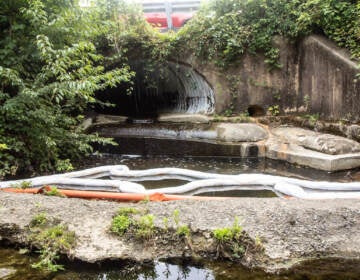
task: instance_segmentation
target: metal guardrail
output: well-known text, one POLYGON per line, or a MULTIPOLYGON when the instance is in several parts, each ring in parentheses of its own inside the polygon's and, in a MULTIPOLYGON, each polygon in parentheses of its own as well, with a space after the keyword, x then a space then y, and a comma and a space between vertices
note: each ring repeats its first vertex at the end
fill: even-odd
POLYGON ((166 13, 167 23, 168 29, 173 29, 173 26, 171 14, 174 12, 193 12, 199 9, 202 0, 167 0, 159 1, 143 0, 141 2, 143 9, 143 13, 166 13))

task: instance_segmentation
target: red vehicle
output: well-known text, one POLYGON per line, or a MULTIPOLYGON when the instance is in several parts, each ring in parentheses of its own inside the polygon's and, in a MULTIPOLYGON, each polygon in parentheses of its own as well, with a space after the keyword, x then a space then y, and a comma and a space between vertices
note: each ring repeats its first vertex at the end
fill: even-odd
POLYGON ((145 19, 154 27, 162 29, 178 29, 185 25, 184 24, 193 17, 194 13, 192 12, 175 12, 171 14, 170 23, 168 23, 168 19, 166 13, 164 12, 153 12, 149 13, 144 13, 145 19))

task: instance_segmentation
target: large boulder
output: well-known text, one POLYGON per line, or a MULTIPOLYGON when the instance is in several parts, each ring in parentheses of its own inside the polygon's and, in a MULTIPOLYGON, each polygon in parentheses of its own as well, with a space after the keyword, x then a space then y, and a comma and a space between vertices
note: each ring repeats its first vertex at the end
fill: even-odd
POLYGON ((255 124, 247 123, 242 123, 238 124, 232 123, 221 123, 216 126, 218 140, 229 142, 254 142, 266 139, 268 135, 266 131, 261 127, 255 124))

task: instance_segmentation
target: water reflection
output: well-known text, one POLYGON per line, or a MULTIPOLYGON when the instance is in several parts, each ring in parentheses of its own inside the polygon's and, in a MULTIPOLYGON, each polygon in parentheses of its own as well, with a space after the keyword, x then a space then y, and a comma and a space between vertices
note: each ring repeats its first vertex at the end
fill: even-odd
POLYGON ((166 262, 158 262, 140 265, 131 263, 126 264, 117 262, 98 264, 72 263, 65 264, 66 271, 55 273, 45 273, 31 268, 31 264, 37 261, 35 256, 21 255, 18 250, 0 247, 0 279, 9 280, 228 280, 232 279, 247 280, 352 280, 356 280, 360 279, 360 262, 353 260, 326 259, 307 262, 289 271, 283 272, 277 275, 264 273, 263 271, 246 269, 238 264, 227 262, 189 262, 185 260, 174 260, 166 262), (6 276, 1 274, 8 269, 13 270, 13 273, 6 276))
POLYGON ((133 155, 105 154, 101 154, 92 156, 86 159, 82 159, 81 163, 77 165, 78 169, 104 165, 122 164, 127 165, 130 169, 139 170, 152 168, 171 167, 183 168, 214 173, 229 174, 252 173, 261 173, 292 177, 302 179, 349 182, 354 181, 360 181, 360 169, 356 169, 348 171, 328 172, 291 164, 284 162, 269 159, 253 158, 227 158, 205 157, 181 157, 153 156, 149 157, 133 155))

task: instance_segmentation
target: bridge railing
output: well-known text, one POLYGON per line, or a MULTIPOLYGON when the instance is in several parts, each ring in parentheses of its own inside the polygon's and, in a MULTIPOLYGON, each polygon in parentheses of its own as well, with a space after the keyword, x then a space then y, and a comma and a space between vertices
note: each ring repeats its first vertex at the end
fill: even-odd
POLYGON ((165 13, 167 21, 167 29, 174 29, 171 15, 175 12, 191 13, 196 11, 200 8, 201 0, 164 0, 162 1, 144 0, 139 2, 142 4, 144 14, 145 13, 165 13))

